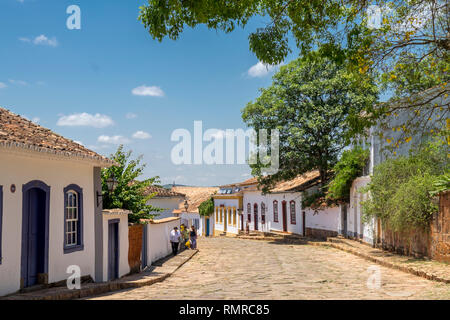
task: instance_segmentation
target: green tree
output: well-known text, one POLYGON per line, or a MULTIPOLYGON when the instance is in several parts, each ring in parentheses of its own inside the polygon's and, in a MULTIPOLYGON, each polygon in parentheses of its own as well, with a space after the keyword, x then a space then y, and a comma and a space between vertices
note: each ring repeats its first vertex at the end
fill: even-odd
MULTIPOLYGON (((377 99, 377 89, 370 77, 349 71, 345 64, 340 64, 322 55, 318 52, 313 52, 305 57, 296 60, 282 67, 274 77, 272 86, 261 90, 261 95, 253 102, 248 103, 243 110, 242 115, 244 122, 258 132, 259 129, 278 129, 280 135, 279 158, 279 171, 275 174, 260 178, 260 182, 267 187, 277 181, 289 179, 306 172, 317 169, 320 173, 322 184, 328 180, 330 170, 336 163, 338 156, 353 134, 361 129, 358 123, 359 114, 366 107, 375 103, 377 99)), ((251 166, 253 175, 262 177, 265 167, 260 163, 251 166)))
POLYGON ((109 157, 120 165, 102 169, 101 175, 102 179, 103 206, 106 209, 120 208, 129 210, 133 213, 129 215, 129 222, 134 223, 139 223, 141 219, 151 219, 158 214, 154 212, 161 212, 163 209, 148 205, 147 201, 151 199, 155 194, 147 194, 145 189, 149 186, 159 181, 159 177, 153 177, 149 179, 137 180, 141 176, 146 165, 142 163, 142 155, 135 159, 132 159, 132 150, 125 152, 121 144, 115 153, 109 157), (117 187, 110 194, 106 181, 113 175, 117 181, 117 187))

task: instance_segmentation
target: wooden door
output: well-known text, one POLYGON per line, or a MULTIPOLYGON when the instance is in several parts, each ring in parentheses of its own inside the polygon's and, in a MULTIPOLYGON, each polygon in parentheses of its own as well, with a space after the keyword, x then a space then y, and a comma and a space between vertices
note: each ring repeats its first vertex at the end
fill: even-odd
POLYGON ((37 188, 31 188, 25 195, 27 203, 24 222, 23 221, 26 232, 23 239, 25 252, 23 254, 24 262, 23 260, 25 274, 23 275, 24 283, 24 287, 32 286, 38 283, 38 276, 40 273, 44 273, 45 253, 45 227, 46 195, 44 191, 37 188))
POLYGON ((283 231, 286 232, 287 232, 287 208, 286 201, 283 201, 282 204, 282 211, 283 227, 283 231))
POLYGON ((118 234, 118 230, 119 222, 109 222, 108 239, 108 281, 113 280, 118 278, 119 274, 118 270, 119 268, 119 247, 118 234))
POLYGON ((255 202, 254 207, 254 230, 258 230, 258 206, 255 202))

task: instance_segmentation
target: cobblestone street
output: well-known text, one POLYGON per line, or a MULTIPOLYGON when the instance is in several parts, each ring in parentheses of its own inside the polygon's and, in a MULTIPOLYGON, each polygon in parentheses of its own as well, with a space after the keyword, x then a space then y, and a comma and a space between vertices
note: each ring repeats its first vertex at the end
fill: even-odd
POLYGON ((220 237, 222 238, 199 238, 199 252, 171 277, 160 283, 145 287, 117 292, 97 297, 93 299, 129 299, 133 300, 182 299, 450 299, 450 285, 427 280, 410 274, 376 265, 354 255, 332 248, 319 246, 279 244, 262 241, 257 241, 220 237), (378 290, 375 282, 371 282, 368 290, 367 281, 374 270, 379 270, 381 275, 381 286, 378 290))

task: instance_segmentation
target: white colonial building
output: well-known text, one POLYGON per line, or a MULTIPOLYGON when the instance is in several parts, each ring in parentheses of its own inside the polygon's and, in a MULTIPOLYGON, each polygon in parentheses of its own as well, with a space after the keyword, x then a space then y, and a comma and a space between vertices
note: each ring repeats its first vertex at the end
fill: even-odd
POLYGON ((114 165, 114 162, 72 141, 54 133, 5 109, 0 108, 0 295, 11 293, 23 288, 41 284, 56 283, 68 279, 68 266, 78 266, 82 276, 102 281, 102 258, 103 232, 96 233, 96 228, 102 228, 102 209, 97 196, 101 191, 100 168, 114 165))
POLYGON ((147 204, 159 208, 164 209, 162 211, 154 213, 158 215, 153 220, 158 220, 163 219, 174 216, 173 211, 179 209, 180 205, 184 203, 186 195, 172 190, 161 187, 155 186, 149 186, 146 190, 146 195, 154 194, 154 195, 151 199, 147 201, 147 204))
POLYGON ((303 191, 320 183, 319 173, 316 170, 297 177, 291 180, 278 183, 268 193, 264 194, 261 191, 256 178, 252 178, 240 183, 221 186, 220 190, 214 197, 215 208, 214 217, 216 234, 237 234, 243 231, 278 232, 306 235, 309 221, 307 213, 302 208, 302 201, 303 191))

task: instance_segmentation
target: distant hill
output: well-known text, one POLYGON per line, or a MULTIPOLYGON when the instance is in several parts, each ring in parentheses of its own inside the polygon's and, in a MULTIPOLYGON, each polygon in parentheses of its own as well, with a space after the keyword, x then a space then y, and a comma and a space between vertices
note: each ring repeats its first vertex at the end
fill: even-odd
MULTIPOLYGON (((189 185, 177 184, 173 185, 175 184, 164 184, 166 185, 162 185, 160 186, 167 189, 171 189, 173 186, 178 187, 199 187, 197 186, 189 185)), ((217 186, 212 186, 215 187, 219 187, 217 186)))
POLYGON ((173 185, 175 184, 164 184, 166 185, 162 185, 163 188, 170 189, 174 186, 179 187, 185 187, 188 185, 177 184, 173 185))

